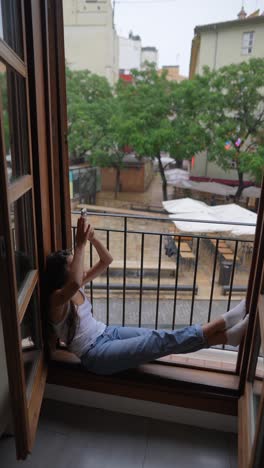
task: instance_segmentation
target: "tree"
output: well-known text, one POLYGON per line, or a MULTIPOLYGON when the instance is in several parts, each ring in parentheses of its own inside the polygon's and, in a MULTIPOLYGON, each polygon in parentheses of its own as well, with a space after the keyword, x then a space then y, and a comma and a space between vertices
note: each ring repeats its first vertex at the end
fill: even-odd
POLYGON ((208 98, 204 100, 201 110, 200 121, 209 139, 208 152, 209 160, 216 161, 219 166, 226 170, 230 170, 231 166, 235 164, 238 175, 238 189, 236 195, 237 200, 245 187, 244 178, 245 173, 249 173, 255 181, 259 182, 263 173, 264 163, 264 107, 263 102, 264 90, 264 59, 251 59, 250 61, 224 67, 214 72, 205 69, 202 79, 207 80, 209 89, 208 98))
POLYGON ((68 117, 68 126, 69 150, 72 161, 77 161, 85 155, 99 146, 101 141, 104 137, 105 131, 111 111, 112 92, 110 86, 105 78, 94 74, 86 70, 80 71, 72 71, 66 66, 67 105, 68 117))
POLYGON ((141 71, 133 70, 132 73, 133 78, 132 83, 125 83, 120 81, 117 88, 117 95, 123 108, 126 108, 127 114, 131 124, 128 144, 133 147, 133 149, 139 157, 158 158, 159 169, 162 180, 163 196, 167 200, 167 184, 165 175, 161 160, 161 151, 169 150, 169 145, 171 129, 171 124, 169 118, 171 106, 171 95, 170 90, 171 86, 170 82, 166 80, 165 75, 159 76, 153 66, 148 65, 146 69, 141 71))
POLYGON ((194 117, 200 104, 199 97, 199 90, 195 87, 196 79, 192 82, 186 81, 180 83, 167 81, 166 72, 159 75, 153 65, 149 64, 143 71, 132 70, 132 83, 119 82, 117 89, 117 94, 130 120, 130 126, 129 143, 139 157, 145 156, 153 159, 157 158, 159 170, 162 181, 163 200, 167 200, 167 182, 161 156, 161 152, 168 152, 177 161, 192 157, 194 152, 202 149, 205 145, 206 134, 194 117))
POLYGON ((123 165, 123 159, 126 154, 125 149, 127 145, 127 136, 130 132, 129 125, 129 121, 123 107, 120 104, 118 97, 113 95, 112 91, 106 79, 97 75, 93 74, 86 70, 82 71, 72 71, 66 66, 68 117, 69 148, 72 161, 77 161, 83 157, 88 158, 91 164, 103 167, 114 167, 116 172, 115 197, 120 189, 120 172, 123 165))
POLYGON ((173 103, 173 117, 171 121, 173 131, 172 135, 173 139, 170 153, 171 157, 177 160, 190 160, 196 152, 206 149, 209 143, 209 139, 207 134, 201 124, 200 117, 201 109, 208 96, 208 84, 206 80, 200 77, 197 77, 192 80, 184 80, 178 84, 176 83, 172 93, 173 103))
POLYGON ((103 138, 101 138, 100 143, 92 152, 90 159, 92 164, 104 167, 112 167, 116 170, 115 193, 115 197, 116 199, 121 186, 120 181, 121 170, 124 165, 123 160, 127 153, 126 148, 128 147, 129 137, 131 130, 131 123, 126 113, 117 96, 112 99, 111 106, 111 114, 108 119, 103 138))

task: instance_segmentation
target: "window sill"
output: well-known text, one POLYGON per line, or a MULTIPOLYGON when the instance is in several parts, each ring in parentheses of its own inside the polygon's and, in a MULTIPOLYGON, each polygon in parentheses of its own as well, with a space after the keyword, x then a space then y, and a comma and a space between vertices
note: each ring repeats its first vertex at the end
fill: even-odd
POLYGON ((237 375, 177 366, 158 361, 142 365, 134 369, 110 376, 100 376, 85 371, 81 366, 78 358, 66 350, 57 350, 52 354, 48 369, 48 383, 93 391, 102 393, 119 395, 125 397, 159 402, 166 404, 237 416, 238 391, 239 379, 237 375))
POLYGON ((172 365, 188 367, 210 371, 225 373, 230 373, 234 374, 236 372, 237 356, 237 351, 232 351, 209 348, 210 349, 206 349, 200 350, 194 353, 182 354, 173 354, 169 356, 159 359, 159 361, 168 364, 172 365))

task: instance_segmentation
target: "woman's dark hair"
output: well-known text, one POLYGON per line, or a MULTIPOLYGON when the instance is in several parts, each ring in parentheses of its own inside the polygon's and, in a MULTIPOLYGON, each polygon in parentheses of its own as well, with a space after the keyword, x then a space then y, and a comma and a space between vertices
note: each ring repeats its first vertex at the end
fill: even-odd
MULTIPOLYGON (((65 284, 67 280, 68 275, 67 266, 67 258, 72 254, 71 250, 67 249, 68 250, 60 250, 53 253, 47 256, 45 278, 46 292, 48 297, 56 290, 62 288, 65 284)), ((74 337, 79 319, 75 306, 71 300, 70 303, 70 311, 68 314, 66 323, 68 328, 67 345, 71 343, 74 337)))

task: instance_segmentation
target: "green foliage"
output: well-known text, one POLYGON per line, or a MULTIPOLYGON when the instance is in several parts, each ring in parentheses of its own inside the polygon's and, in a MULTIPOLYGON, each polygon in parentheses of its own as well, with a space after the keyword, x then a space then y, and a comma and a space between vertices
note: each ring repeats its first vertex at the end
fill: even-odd
POLYGON ((123 164, 123 159, 125 155, 125 149, 128 143, 128 137, 130 130, 130 124, 129 120, 126 120, 126 116, 124 115, 122 107, 117 97, 116 96, 112 98, 111 105, 111 113, 107 122, 104 136, 97 147, 93 152, 91 159, 93 163, 103 167, 108 167, 121 168, 123 164))
POLYGON ((66 67, 67 104, 68 118, 69 151, 72 161, 78 158, 89 153, 100 145, 100 141, 104 138, 106 130, 108 124, 108 120, 112 113, 111 103, 112 99, 112 94, 111 89, 106 79, 86 71, 72 71, 66 67))
POLYGON ((213 73, 205 68, 203 79, 207 81, 208 87, 208 98, 202 102, 200 121, 206 132, 209 139, 208 152, 209 159, 216 161, 219 166, 226 170, 230 169, 232 161, 236 162, 239 181, 239 195, 244 187, 243 176, 247 172, 259 183, 263 174, 264 160, 263 134, 264 130, 264 107, 263 103, 264 91, 264 59, 251 59, 250 61, 224 67, 213 73), (230 142, 230 149, 225 149, 226 141, 230 142), (235 145, 240 137, 241 144, 235 145))
POLYGON ((130 83, 119 81, 117 88, 117 95, 120 101, 121 105, 126 111, 127 117, 130 121, 130 129, 129 142, 138 156, 144 156, 154 158, 162 151, 168 151, 170 147, 172 127, 169 118, 172 108, 171 87, 171 83, 167 81, 165 75, 159 76, 153 66, 149 65, 146 70, 141 71, 133 70, 132 73, 133 81, 130 83))
POLYGON ((179 160, 186 159, 191 159, 196 152, 206 149, 209 143, 208 135, 201 124, 200 115, 202 103, 206 101, 208 94, 208 88, 202 77, 195 77, 195 79, 182 81, 181 83, 175 83, 173 95, 174 101, 174 118, 172 121, 172 127, 173 131, 172 138, 172 144, 170 150, 171 157, 179 160))
POLYGON ((72 162, 84 155, 88 158, 91 164, 103 167, 114 167, 116 170, 116 191, 119 186, 120 170, 123 165, 123 161, 125 154, 125 149, 130 131, 130 123, 126 116, 117 96, 114 96, 110 87, 106 79, 96 75, 92 74, 88 71, 72 71, 66 67, 67 91, 68 117, 69 139, 69 148, 72 162))
POLYGON ((113 93, 106 79, 85 71, 76 71, 66 70, 69 126, 69 148, 72 159, 89 154, 89 159, 93 164, 117 168, 117 187, 126 147, 131 147, 138 157, 157 158, 163 187, 163 198, 167 199, 167 182, 161 159, 161 152, 167 152, 176 160, 190 159, 197 152, 207 149, 209 159, 214 161, 226 171, 230 170, 232 162, 236 160, 240 194, 244 186, 243 177, 244 173, 250 173, 256 182, 261 180, 264 164, 264 111, 263 100, 264 78, 264 59, 252 59, 248 62, 230 66, 211 72, 207 67, 203 75, 179 83, 167 80, 166 73, 158 74, 153 65, 147 64, 145 69, 140 71, 132 70, 132 83, 119 81, 113 93), (225 150, 226 141, 230 141, 230 149, 225 150), (239 137, 242 144, 236 146, 239 137))
POLYGON ((117 87, 117 95, 126 111, 131 124, 130 126, 129 143, 133 148, 137 155, 158 159, 163 188, 163 197, 167 200, 167 182, 161 159, 161 152, 168 152, 172 158, 178 161, 191 158, 194 153, 206 147, 207 137, 197 118, 201 100, 205 88, 197 88, 197 79, 191 82, 186 80, 180 83, 167 80, 166 73, 159 74, 153 65, 148 64, 145 70, 140 71, 132 70, 132 83, 120 82, 117 87))

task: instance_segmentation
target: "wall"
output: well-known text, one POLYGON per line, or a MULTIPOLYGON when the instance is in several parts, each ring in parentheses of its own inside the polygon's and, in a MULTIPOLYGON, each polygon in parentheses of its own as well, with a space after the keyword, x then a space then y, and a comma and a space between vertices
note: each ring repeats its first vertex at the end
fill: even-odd
POLYGON ((264 58, 264 22, 255 25, 251 23, 249 24, 243 22, 238 25, 232 25, 231 29, 225 28, 201 32, 201 41, 199 57, 197 61, 196 73, 202 74, 203 66, 207 65, 212 69, 217 69, 223 66, 244 61, 248 61, 250 58, 257 57, 264 58), (242 36, 244 32, 249 32, 251 31, 255 31, 255 37, 252 54, 248 55, 242 55, 242 36))
MULTIPOLYGON (((201 42, 196 67, 196 73, 202 74, 203 68, 206 65, 213 69, 217 69, 223 66, 244 61, 248 61, 250 58, 257 57, 264 58, 264 21, 261 23, 249 23, 241 21, 238 25, 233 25, 228 28, 223 26, 219 31, 218 29, 201 32, 201 42), (244 32, 249 32, 255 30, 255 37, 252 55, 242 55, 242 37, 244 32)), ((215 178, 223 179, 233 181, 238 179, 237 171, 232 169, 225 171, 218 166, 215 162, 207 162, 204 153, 198 153, 195 158, 195 165, 191 172, 192 176, 215 178)), ((247 173, 243 178, 247 181, 252 179, 247 173)))
POLYGON ((146 62, 155 63, 156 66, 158 66, 158 51, 156 50, 148 50, 147 48, 143 48, 141 51, 141 65, 144 69, 144 63, 146 62))
POLYGON ((191 170, 190 173, 190 175, 195 176, 199 176, 203 177, 207 176, 207 163, 208 165, 207 159, 206 152, 202 152, 195 154, 194 165, 191 170))
POLYGON ((92 72, 100 75, 106 77, 112 86, 118 79, 118 60, 119 52, 118 37, 113 26, 112 9, 110 0, 103 0, 93 3, 87 3, 83 0, 64 0, 63 4, 64 14, 64 26, 65 54, 66 60, 71 69, 76 70, 88 69, 92 72))
MULTIPOLYGON (((238 181, 238 175, 236 169, 224 170, 215 163, 216 162, 211 162, 207 161, 206 152, 200 152, 195 155, 195 162, 194 166, 191 170, 190 175, 192 176, 201 177, 216 178, 233 181, 238 181)), ((253 179, 249 174, 244 174, 244 181, 249 181, 253 179)))
MULTIPOLYGON (((121 180, 121 192, 144 192, 147 188, 151 181, 153 176, 152 164, 151 161, 147 161, 142 165, 121 169, 120 182, 121 180)), ((102 191, 115 191, 116 174, 116 170, 113 168, 102 168, 101 171, 102 191)))
MULTIPOLYGON (((140 166, 139 168, 122 168, 120 176, 121 188, 120 192, 144 192, 144 167, 140 166)), ((101 168, 102 186, 102 191, 115 191, 116 174, 116 170, 113 168, 101 168)))
POLYGON ((153 178, 153 162, 150 160, 146 161, 145 160, 144 171, 144 190, 147 190, 153 178))
POLYGON ((167 76, 166 76, 168 81, 175 81, 180 82, 188 78, 180 74, 180 70, 178 65, 174 66, 163 66, 158 72, 159 75, 161 75, 164 70, 167 72, 167 76))
POLYGON ((141 63, 141 40, 135 40, 135 39, 119 37, 119 69, 126 70, 130 70, 134 68, 136 69, 140 69, 141 63))
POLYGON ((129 398, 82 390, 47 384, 44 397, 69 403, 104 409, 111 411, 131 414, 184 424, 216 430, 237 433, 237 418, 233 416, 229 416, 220 414, 178 407, 147 401, 137 400, 129 398))
POLYGON ((1 310, 0 311, 0 438, 8 423, 10 415, 9 392, 9 388, 7 371, 5 354, 4 341, 2 325, 1 310))

